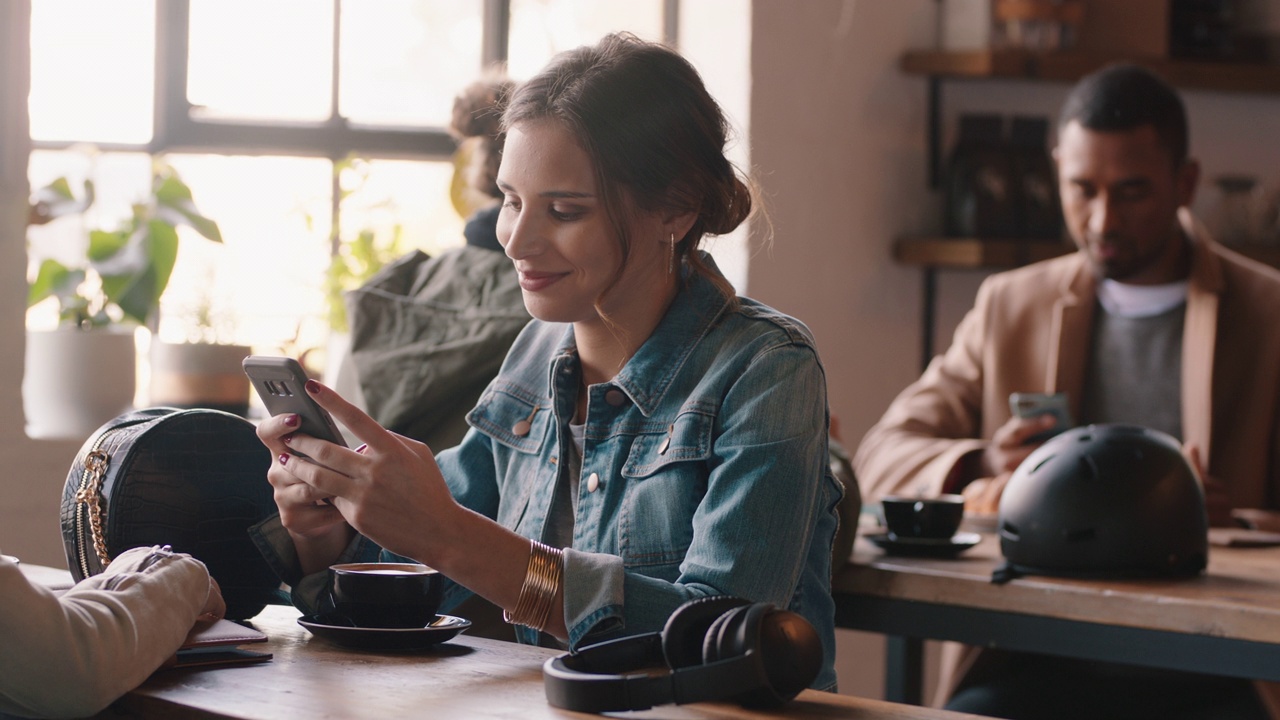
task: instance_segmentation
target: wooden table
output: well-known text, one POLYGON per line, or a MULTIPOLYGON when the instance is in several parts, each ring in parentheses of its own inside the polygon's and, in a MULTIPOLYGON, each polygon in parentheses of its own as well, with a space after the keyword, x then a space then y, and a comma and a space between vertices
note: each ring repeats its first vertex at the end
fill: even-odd
POLYGON ((997 536, 985 533, 982 543, 955 559, 889 557, 860 537, 851 560, 833 579, 837 626, 889 635, 886 698, 899 702, 920 703, 920 675, 922 639, 950 640, 981 646, 1280 682, 1280 548, 1232 548, 1212 546, 1207 572, 1196 577, 1183 579, 1109 581, 1057 579, 1030 575, 999 586, 990 582, 992 571, 1002 562, 997 536))
MULTIPOLYGON (((525 720, 544 718, 599 717, 555 709, 546 703, 541 666, 556 651, 463 635, 429 650, 389 653, 348 650, 314 637, 296 623, 299 614, 292 607, 271 606, 250 623, 270 636, 269 644, 250 647, 273 652, 275 658, 264 664, 212 669, 162 670, 103 712, 102 718, 229 718, 273 720, 280 718, 505 718, 525 720)), ((780 713, 753 712, 725 702, 666 707, 626 714, 628 718, 706 719, 711 718, 855 718, 859 720, 960 720, 974 716, 807 690, 780 713)), ((69 580, 66 571, 23 564, 27 577, 54 586, 69 580)))

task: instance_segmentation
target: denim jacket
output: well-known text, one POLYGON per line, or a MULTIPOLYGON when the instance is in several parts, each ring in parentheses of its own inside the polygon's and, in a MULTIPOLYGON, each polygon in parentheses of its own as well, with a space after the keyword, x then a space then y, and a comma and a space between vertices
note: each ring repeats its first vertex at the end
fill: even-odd
MULTIPOLYGON (((590 387, 572 546, 564 551, 564 610, 570 648, 612 637, 660 630, 677 606, 699 596, 729 594, 799 612, 813 624, 823 644, 824 665, 813 687, 834 689, 834 607, 830 592, 831 554, 841 490, 828 467, 826 379, 809 331, 798 321, 745 297, 735 311, 710 283, 695 276, 682 289, 652 335, 611 381, 590 387)), ((440 453, 437 460, 457 502, 527 537, 542 540, 557 483, 568 482, 569 423, 581 382, 572 326, 534 321, 518 336, 498 374, 467 418, 472 428, 459 446, 440 453)), ((446 597, 445 608, 466 599, 466 589, 455 585, 446 597)), ((372 548, 354 544, 347 558, 370 558, 372 548)), ((519 640, 536 644, 537 632, 517 626, 519 640)))

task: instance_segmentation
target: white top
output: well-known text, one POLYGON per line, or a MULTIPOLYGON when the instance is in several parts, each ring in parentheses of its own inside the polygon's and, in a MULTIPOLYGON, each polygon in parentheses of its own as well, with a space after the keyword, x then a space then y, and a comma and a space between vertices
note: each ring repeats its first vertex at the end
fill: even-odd
POLYGON ((1126 318, 1141 318, 1155 316, 1166 312, 1186 302, 1189 281, 1185 280, 1161 285, 1139 285, 1127 284, 1105 278, 1098 287, 1097 293, 1099 302, 1110 315, 1126 318))

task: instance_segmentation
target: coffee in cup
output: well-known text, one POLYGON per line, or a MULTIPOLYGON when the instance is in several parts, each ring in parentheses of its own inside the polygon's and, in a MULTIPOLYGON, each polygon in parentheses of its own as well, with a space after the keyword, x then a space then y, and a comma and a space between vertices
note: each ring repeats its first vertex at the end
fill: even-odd
POLYGON ((334 565, 329 568, 330 592, 335 611, 349 620, 357 627, 382 628, 419 628, 425 626, 434 619, 443 597, 443 577, 434 568, 414 563, 348 563, 334 565))
POLYGON ((891 537, 903 539, 948 539, 955 535, 963 519, 964 507, 964 497, 957 494, 945 494, 931 497, 912 497, 894 496, 884 498, 881 502, 884 521, 891 537))

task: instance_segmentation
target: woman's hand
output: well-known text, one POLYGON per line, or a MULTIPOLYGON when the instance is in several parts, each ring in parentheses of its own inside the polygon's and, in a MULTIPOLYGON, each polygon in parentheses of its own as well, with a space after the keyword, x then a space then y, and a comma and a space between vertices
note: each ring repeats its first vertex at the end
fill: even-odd
POLYGON ((283 494, 291 500, 302 524, 312 528, 344 518, 353 528, 389 551, 426 562, 433 554, 431 546, 439 547, 449 541, 451 522, 461 509, 455 502, 428 446, 383 429, 369 416, 320 383, 310 380, 306 385, 306 392, 365 444, 358 452, 304 435, 281 433, 278 438, 284 450, 276 457, 280 473, 277 496, 283 494), (309 510, 305 503, 332 497, 332 505, 309 510), (297 451, 312 460, 296 457, 297 451))
POLYGON ((341 514, 327 501, 327 497, 303 481, 289 468, 284 467, 286 462, 302 463, 307 461, 292 456, 285 439, 296 431, 301 421, 296 414, 286 414, 272 417, 259 424, 256 434, 272 454, 272 463, 266 477, 273 487, 275 501, 280 513, 282 525, 297 539, 315 538, 335 532, 335 526, 344 523, 341 514))

